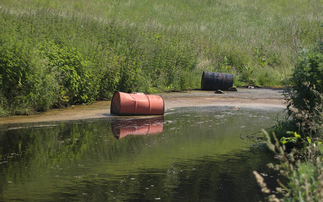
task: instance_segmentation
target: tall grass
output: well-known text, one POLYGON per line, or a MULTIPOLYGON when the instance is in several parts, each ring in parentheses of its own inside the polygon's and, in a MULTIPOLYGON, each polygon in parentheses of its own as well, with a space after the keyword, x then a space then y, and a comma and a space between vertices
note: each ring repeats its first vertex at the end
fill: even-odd
POLYGON ((1 0, 0 5, 0 48, 3 53, 0 66, 3 70, 14 67, 16 76, 9 87, 2 74, 1 90, 3 99, 2 107, 16 113, 21 110, 9 105, 31 107, 37 110, 45 110, 53 106, 64 106, 76 103, 91 102, 100 98, 109 98, 115 90, 128 91, 141 91, 149 93, 166 90, 177 90, 199 88, 202 70, 234 74, 234 85, 252 84, 259 85, 284 85, 296 60, 298 50, 317 40, 321 31, 319 27, 323 20, 322 0, 302 1, 291 0, 285 1, 264 1, 246 0, 218 1, 208 0, 156 1, 122 0, 118 1, 106 0, 87 1, 81 0, 54 1, 38 0, 23 1, 13 0, 1 0), (25 63, 26 71, 22 72, 19 61, 25 63), (5 93, 5 89, 16 94, 10 95, 5 93), (39 89, 39 86, 48 86, 39 89), (19 56, 19 60, 13 55, 19 56))
POLYGON ((209 0, 205 1, 197 0, 176 1, 166 0, 145 1, 135 0, 129 1, 123 0, 117 1, 111 0, 83 1, 85 0, 75 1, 70 0, 66 1, 57 0, 51 1, 13 1, 3 0, 3 8, 7 7, 17 12, 26 12, 26 8, 31 10, 41 8, 73 12, 77 12, 79 17, 85 16, 102 21, 116 20, 119 24, 144 28, 152 28, 163 32, 170 31, 190 34, 196 36, 204 36, 208 39, 222 44, 238 46, 242 50, 248 51, 253 54, 254 49, 262 46, 272 52, 282 53, 287 52, 296 51, 299 46, 311 43, 318 37, 319 30, 317 28, 323 21, 323 13, 322 0, 300 1, 293 0, 281 1, 263 1, 245 0, 215 1, 209 0))

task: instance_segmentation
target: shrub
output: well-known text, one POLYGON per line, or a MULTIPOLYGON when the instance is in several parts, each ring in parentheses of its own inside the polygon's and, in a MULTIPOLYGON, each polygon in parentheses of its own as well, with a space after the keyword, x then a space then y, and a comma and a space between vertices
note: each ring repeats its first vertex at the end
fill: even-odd
POLYGON ((269 201, 322 201, 323 191, 323 172, 322 155, 323 149, 322 145, 323 129, 323 108, 322 104, 323 96, 323 88, 322 84, 323 78, 323 58, 322 43, 320 42, 318 47, 302 51, 301 56, 294 70, 291 80, 292 86, 287 90, 285 95, 288 102, 287 110, 290 118, 278 124, 274 130, 280 133, 280 142, 274 134, 271 138, 265 130, 264 132, 267 137, 266 143, 269 149, 275 153, 277 158, 281 159, 281 163, 276 165, 268 164, 268 166, 278 171, 287 177, 288 181, 287 186, 278 181, 281 186, 276 188, 277 192, 283 195, 283 199, 278 199, 276 195, 272 194, 258 173, 254 171, 255 176, 264 193, 269 195, 268 197, 269 201), (294 131, 289 131, 291 129, 294 131))
POLYGON ((315 90, 323 94, 323 53, 317 51, 313 51, 303 50, 302 55, 298 63, 295 68, 292 76, 291 81, 294 90, 291 91, 289 100, 292 101, 292 106, 298 109, 304 109, 308 107, 310 111, 313 111, 314 103, 321 103, 322 101, 320 97, 316 96, 314 92, 309 89, 315 90))
POLYGON ((90 62, 85 60, 80 53, 80 52, 75 49, 57 45, 51 42, 39 45, 39 49, 44 56, 46 58, 50 73, 55 75, 55 79, 58 81, 59 87, 58 99, 56 104, 59 106, 69 105, 77 103, 86 103, 94 101, 98 93, 98 86, 93 78, 91 64, 90 62))
POLYGON ((323 110, 322 106, 323 96, 323 54, 318 48, 310 50, 303 50, 300 58, 294 70, 291 80, 292 87, 287 90, 285 95, 288 102, 287 108, 289 113, 294 119, 298 121, 302 130, 307 130, 309 133, 314 132, 317 130, 316 124, 322 122, 322 116, 323 110))
POLYGON ((30 92, 31 87, 28 82, 30 71, 34 65, 32 58, 33 58, 33 50, 28 46, 18 41, 19 42, 13 43, 9 43, 3 44, 0 48, 0 80, 1 78, 0 86, 0 90, 5 101, 4 108, 15 113, 19 111, 18 107, 19 108, 23 108, 28 105, 28 101, 26 98, 30 92))
POLYGON ((40 56, 34 58, 37 65, 35 65, 28 77, 28 82, 31 87, 30 92, 27 98, 31 107, 37 111, 45 111, 49 109, 56 103, 57 103, 59 90, 59 86, 58 82, 56 78, 55 72, 51 71, 48 65, 47 60, 40 56))

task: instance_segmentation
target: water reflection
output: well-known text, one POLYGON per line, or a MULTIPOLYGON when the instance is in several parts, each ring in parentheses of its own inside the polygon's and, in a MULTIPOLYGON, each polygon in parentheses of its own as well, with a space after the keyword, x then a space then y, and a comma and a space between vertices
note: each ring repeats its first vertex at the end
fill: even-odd
POLYGON ((141 118, 118 118, 112 121, 111 122, 112 131, 114 136, 118 139, 122 138, 128 135, 144 135, 157 134, 163 132, 164 122, 164 116, 157 116, 159 117, 141 118))
POLYGON ((266 173, 265 182, 271 187, 275 187, 275 173, 266 167, 267 163, 274 161, 272 154, 264 152, 261 148, 250 146, 252 143, 240 138, 240 134, 252 134, 260 129, 270 127, 273 123, 278 111, 234 110, 227 108, 205 107, 207 108, 187 108, 177 109, 161 117, 138 120, 111 118, 65 122, 57 122, 37 127, 33 124, 21 124, 4 127, 0 132, 0 201, 150 201, 245 201, 249 202, 263 200, 263 196, 251 172, 256 169, 259 173, 266 173), (151 134, 153 131, 155 135, 128 135, 131 134, 151 134), (125 131, 136 131, 131 133, 121 131, 129 126, 125 131))

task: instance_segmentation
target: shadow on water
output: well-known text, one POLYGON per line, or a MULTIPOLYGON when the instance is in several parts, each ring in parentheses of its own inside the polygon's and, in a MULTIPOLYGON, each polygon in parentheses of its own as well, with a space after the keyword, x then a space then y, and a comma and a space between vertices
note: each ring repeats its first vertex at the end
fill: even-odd
POLYGON ((117 117, 76 121, 29 124, 2 125, 0 129, 0 201, 17 200, 60 201, 178 201, 263 201, 263 197, 251 171, 256 170, 264 176, 268 185, 272 188, 276 186, 276 173, 266 167, 267 163, 275 161, 272 155, 263 148, 251 141, 241 137, 241 134, 252 134, 263 128, 271 127, 274 122, 274 118, 281 112, 276 109, 260 110, 211 107, 196 107, 192 108, 180 108, 166 112, 165 116, 136 119, 127 117, 117 117))

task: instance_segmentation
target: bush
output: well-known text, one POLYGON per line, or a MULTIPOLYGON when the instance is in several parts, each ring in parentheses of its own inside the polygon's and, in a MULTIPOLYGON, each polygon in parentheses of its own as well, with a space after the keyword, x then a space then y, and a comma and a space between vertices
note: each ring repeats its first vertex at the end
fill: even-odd
POLYGON ((312 89, 320 93, 323 93, 323 54, 319 51, 314 50, 314 51, 303 50, 302 55, 299 61, 294 70, 291 80, 291 82, 293 89, 290 94, 289 100, 292 101, 291 105, 298 109, 303 109, 308 108, 312 112, 314 108, 315 103, 321 103, 322 101, 320 97, 318 97, 313 91, 309 90, 312 89))
POLYGON ((55 78, 58 82, 59 88, 57 104, 58 106, 62 106, 69 105, 77 103, 84 103, 93 102, 97 96, 98 92, 98 86, 93 78, 91 65, 89 61, 86 61, 80 53, 80 52, 75 49, 70 49, 65 46, 60 46, 55 44, 51 42, 47 42, 47 43, 39 45, 39 49, 46 59, 49 73, 55 75, 55 78))
POLYGON ((301 56, 294 70, 291 80, 292 87, 287 90, 285 95, 288 102, 287 110, 289 115, 288 119, 276 125, 273 131, 278 132, 280 139, 276 137, 275 132, 271 137, 265 130, 264 132, 267 137, 266 143, 268 148, 275 153, 277 158, 281 159, 281 163, 276 165, 268 164, 268 166, 278 171, 289 180, 287 186, 278 181, 281 186, 276 188, 277 192, 283 195, 283 199, 278 199, 276 195, 272 194, 264 182, 262 177, 254 170, 254 173, 258 183, 261 186, 263 193, 267 194, 269 201, 322 201, 323 193, 323 171, 322 156, 323 148, 322 144, 323 132, 323 108, 322 104, 323 96, 323 57, 322 44, 321 41, 317 47, 302 51, 301 56))
POLYGON ((31 87, 30 92, 27 98, 33 110, 40 111, 45 111, 49 109, 56 103, 57 103, 59 91, 59 84, 57 80, 54 72, 50 70, 46 59, 40 56, 36 57, 35 56, 36 64, 29 75, 28 81, 31 87))
POLYGON ((28 101, 26 98, 30 92, 31 87, 28 82, 30 71, 35 64, 33 62, 33 50, 28 46, 20 42, 14 43, 7 43, 0 46, 0 80, 1 78, 0 87, 2 99, 4 99, 2 107, 14 113, 18 112, 22 108, 26 107, 28 105, 28 101))
POLYGON ((323 96, 323 52, 318 48, 310 50, 303 50, 300 58, 294 70, 291 80, 292 87, 288 89, 285 95, 288 102, 287 108, 289 113, 298 123, 303 131, 306 131, 310 133, 315 132, 319 128, 315 126, 322 122, 322 116, 323 110, 322 106, 323 96))

